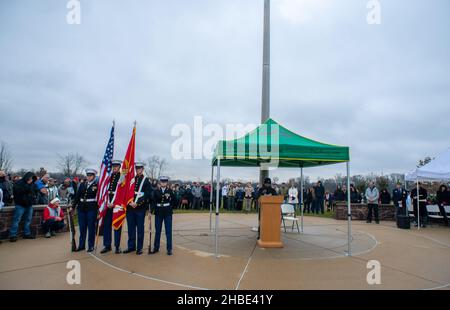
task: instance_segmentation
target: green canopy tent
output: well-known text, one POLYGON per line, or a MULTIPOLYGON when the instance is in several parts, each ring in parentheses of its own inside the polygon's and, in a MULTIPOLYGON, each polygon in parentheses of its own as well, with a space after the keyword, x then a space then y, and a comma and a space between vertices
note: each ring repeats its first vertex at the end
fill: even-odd
MULTIPOLYGON (((350 169, 349 148, 340 146, 322 143, 306 138, 295 133, 282 126, 272 119, 268 119, 267 121, 242 137, 232 140, 223 140, 218 142, 212 159, 211 180, 211 184, 213 184, 214 176, 214 167, 217 167, 216 180, 216 213, 215 236, 215 253, 218 258, 218 239, 219 213, 220 167, 259 167, 262 169, 268 169, 277 167, 288 168, 300 168, 301 172, 300 206, 301 210, 301 230, 303 234, 303 168, 343 163, 347 163, 348 236, 348 251, 347 255, 351 255, 351 217, 350 194, 350 169)), ((213 188, 210 197, 210 230, 212 227, 212 206, 213 188)))

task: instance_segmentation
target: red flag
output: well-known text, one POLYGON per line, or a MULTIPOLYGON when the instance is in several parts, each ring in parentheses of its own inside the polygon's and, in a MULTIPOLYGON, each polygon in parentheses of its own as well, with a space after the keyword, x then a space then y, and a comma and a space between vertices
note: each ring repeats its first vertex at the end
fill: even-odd
POLYGON ((123 224, 126 214, 126 209, 128 204, 134 200, 135 190, 135 143, 136 127, 134 127, 132 135, 126 154, 125 158, 122 164, 121 171, 121 175, 117 189, 116 193, 116 197, 114 202, 113 217, 113 221, 112 225, 116 231, 121 228, 123 224))

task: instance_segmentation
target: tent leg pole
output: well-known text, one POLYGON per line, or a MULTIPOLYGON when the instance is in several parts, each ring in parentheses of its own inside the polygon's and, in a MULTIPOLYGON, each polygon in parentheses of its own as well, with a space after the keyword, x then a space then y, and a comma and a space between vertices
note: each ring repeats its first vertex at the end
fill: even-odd
POLYGON ((300 200, 301 218, 301 231, 302 235, 304 231, 304 207, 303 205, 304 201, 303 192, 304 186, 304 182, 303 167, 301 167, 301 172, 300 189, 300 200))
POLYGON ((215 232, 215 257, 219 259, 218 248, 218 239, 219 219, 219 201, 220 181, 220 157, 218 157, 217 160, 217 166, 216 179, 217 177, 216 184, 216 213, 215 232))
POLYGON ((351 205, 350 186, 350 164, 351 163, 347 162, 347 199, 348 219, 348 249, 347 256, 351 256, 351 238, 352 234, 351 229, 351 217, 352 219, 351 210, 351 205))
POLYGON ((420 202, 419 185, 419 181, 417 177, 416 181, 417 195, 417 218, 418 230, 420 230, 420 204, 419 200, 420 202))
POLYGON ((211 185, 210 202, 210 206, 209 223, 209 227, 211 233, 212 231, 212 212, 213 196, 214 186, 213 188, 214 174, 214 165, 212 165, 211 170, 211 185))

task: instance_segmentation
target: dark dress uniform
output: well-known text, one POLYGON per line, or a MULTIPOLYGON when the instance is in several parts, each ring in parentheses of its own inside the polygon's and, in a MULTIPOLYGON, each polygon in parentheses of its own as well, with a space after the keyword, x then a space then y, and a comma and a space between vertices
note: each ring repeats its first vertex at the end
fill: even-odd
POLYGON ((137 205, 135 209, 129 205, 127 206, 126 217, 128 229, 128 249, 124 252, 128 253, 135 250, 138 254, 142 254, 144 238, 145 217, 149 204, 151 192, 151 184, 147 178, 142 175, 135 177, 135 201, 137 205), (141 186, 141 182, 145 182, 142 185, 142 189, 141 186))
POLYGON ((175 201, 175 197, 173 192, 170 188, 166 187, 157 189, 153 194, 153 198, 155 202, 154 207, 152 211, 155 215, 155 230, 156 230, 154 243, 154 247, 153 252, 155 253, 159 251, 160 247, 160 240, 163 222, 164 223, 167 243, 167 252, 170 256, 172 253, 172 226, 173 206, 175 201))
MULTIPOLYGON (((113 208, 108 208, 104 218, 103 227, 103 242, 105 249, 111 249, 112 239, 112 234, 113 208)), ((112 203, 114 198, 117 187, 120 177, 120 172, 112 173, 109 188, 109 202, 112 203)), ((118 230, 114 230, 114 245, 116 249, 116 252, 120 251, 120 245, 121 233, 122 227, 118 230)))
POLYGON ((86 236, 88 233, 88 251, 92 251, 94 248, 96 229, 96 224, 98 208, 96 196, 97 195, 98 185, 95 180, 89 183, 87 181, 81 184, 80 185, 75 198, 73 206, 77 209, 79 227, 80 233, 78 251, 84 250, 86 242, 86 236))
POLYGON ((420 216, 420 222, 421 226, 425 227, 425 223, 428 216, 426 206, 426 199, 428 198, 428 194, 426 190, 422 187, 419 188, 419 195, 417 195, 417 188, 415 187, 411 192, 411 197, 413 200, 413 205, 414 215, 416 224, 417 226, 418 220, 418 215, 420 216), (419 215, 418 213, 417 202, 417 198, 419 198, 419 211, 419 215))
POLYGON ((406 202, 407 200, 408 194, 406 190, 402 188, 397 188, 393 190, 393 194, 392 196, 395 208, 396 208, 396 215, 408 215, 407 212, 406 202))

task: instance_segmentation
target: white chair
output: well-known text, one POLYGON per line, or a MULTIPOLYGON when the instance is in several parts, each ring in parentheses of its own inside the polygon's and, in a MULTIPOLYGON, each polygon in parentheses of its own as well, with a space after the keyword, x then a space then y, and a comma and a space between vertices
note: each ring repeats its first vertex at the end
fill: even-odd
POLYGON ((281 207, 281 213, 284 230, 286 233, 286 226, 285 221, 292 221, 292 225, 291 229, 293 232, 294 228, 295 223, 299 234, 300 232, 298 221, 299 219, 296 217, 295 210, 294 206, 291 204, 282 204, 281 207))
POLYGON ((441 215, 440 214, 439 206, 437 205, 427 205, 427 210, 429 219, 430 218, 439 219, 443 219, 443 216, 441 215))
POLYGON ((447 215, 447 217, 450 217, 450 206, 444 206, 445 211, 447 215))
POLYGON ((408 207, 408 213, 409 217, 414 217, 413 205, 411 204, 409 204, 408 207))

